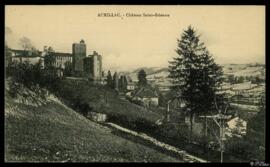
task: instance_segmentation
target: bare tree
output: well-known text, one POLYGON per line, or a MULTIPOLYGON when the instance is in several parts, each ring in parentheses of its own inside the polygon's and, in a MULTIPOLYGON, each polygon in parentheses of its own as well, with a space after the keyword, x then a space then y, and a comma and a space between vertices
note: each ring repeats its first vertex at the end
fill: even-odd
POLYGON ((30 39, 26 37, 22 37, 19 41, 19 45, 22 47, 24 51, 29 50, 32 48, 33 48, 33 47, 32 43, 30 39))

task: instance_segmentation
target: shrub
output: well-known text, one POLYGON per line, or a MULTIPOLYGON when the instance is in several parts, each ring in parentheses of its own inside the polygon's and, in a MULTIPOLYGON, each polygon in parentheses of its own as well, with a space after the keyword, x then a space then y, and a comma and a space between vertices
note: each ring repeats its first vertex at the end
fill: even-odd
POLYGON ((242 138, 236 137, 234 137, 230 139, 225 143, 225 147, 226 151, 230 153, 239 158, 249 160, 255 157, 257 157, 255 151, 256 149, 253 144, 242 138))
POLYGON ((21 86, 22 85, 13 81, 15 80, 11 80, 11 82, 9 82, 9 91, 8 92, 12 98, 16 98, 18 94, 19 89, 20 91, 21 86))
POLYGON ((188 139, 189 129, 187 125, 185 124, 179 124, 168 123, 161 125, 157 131, 155 132, 164 137, 173 138, 175 140, 180 140, 178 141, 186 140, 188 139))

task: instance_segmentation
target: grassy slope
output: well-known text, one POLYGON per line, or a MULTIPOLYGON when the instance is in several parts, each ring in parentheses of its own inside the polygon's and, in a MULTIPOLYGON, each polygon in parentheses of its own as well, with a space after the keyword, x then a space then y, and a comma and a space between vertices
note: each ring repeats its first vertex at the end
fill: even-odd
POLYGON ((110 129, 101 126, 87 119, 56 100, 50 100, 47 104, 37 107, 24 104, 16 101, 7 95, 5 97, 5 161, 41 161, 45 162, 50 161, 63 161, 82 162, 105 161, 150 161, 157 162, 168 161, 173 162, 178 161, 176 159, 161 153, 153 149, 137 143, 133 142, 112 134, 110 129))
MULTIPOLYGON (((87 85, 90 83, 84 82, 79 83, 79 87, 73 82, 69 80, 63 80, 60 85, 65 85, 65 87, 60 87, 61 91, 65 93, 60 95, 64 98, 72 96, 76 97, 79 93, 80 98, 87 102, 92 106, 94 111, 108 114, 121 115, 125 115, 129 117, 131 119, 136 119, 143 118, 153 123, 155 123, 158 119, 162 119, 163 115, 159 113, 150 111, 141 106, 136 105, 125 100, 120 99, 118 95, 110 89, 107 89, 103 86, 91 85, 87 85), (107 102, 106 104, 105 102, 104 91, 106 90, 107 102), (67 92, 71 90, 72 90, 71 93, 67 92)), ((72 100, 68 100, 70 104, 72 100)))

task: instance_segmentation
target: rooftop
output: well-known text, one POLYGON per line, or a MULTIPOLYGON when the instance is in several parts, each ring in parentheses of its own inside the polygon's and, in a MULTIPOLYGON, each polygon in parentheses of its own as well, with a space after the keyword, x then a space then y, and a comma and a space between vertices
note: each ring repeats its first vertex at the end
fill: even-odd
POLYGON ((156 91, 150 88, 146 87, 144 87, 140 88, 137 92, 135 92, 134 96, 141 97, 141 98, 145 98, 158 97, 158 95, 156 91))
POLYGON ((67 53, 55 52, 50 53, 54 56, 68 57, 72 57, 72 54, 71 53, 67 53))

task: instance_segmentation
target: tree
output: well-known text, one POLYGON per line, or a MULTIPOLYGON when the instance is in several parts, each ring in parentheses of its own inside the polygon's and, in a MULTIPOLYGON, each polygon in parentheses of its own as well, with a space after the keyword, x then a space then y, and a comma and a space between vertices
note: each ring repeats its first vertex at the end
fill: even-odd
POLYGON ((190 25, 183 33, 180 40, 178 38, 178 47, 176 50, 177 56, 173 58, 173 61, 170 61, 169 70, 169 78, 171 78, 173 86, 172 85, 171 90, 176 92, 181 95, 181 99, 185 102, 185 106, 182 108, 185 112, 189 113, 190 117, 190 141, 192 138, 192 131, 193 121, 194 114, 204 114, 208 113, 213 110, 214 104, 214 100, 216 96, 217 87, 218 88, 222 82, 222 67, 216 64, 214 60, 210 55, 203 42, 200 42, 199 36, 193 28, 190 25))
POLYGON ((127 80, 125 75, 121 75, 119 79, 119 89, 121 92, 125 92, 126 90, 127 84, 127 80))
POLYGON ((68 62, 65 62, 64 66, 65 65, 64 71, 64 75, 67 76, 72 76, 73 71, 73 67, 71 62, 70 61, 66 61, 68 62))
POLYGON ((5 67, 8 67, 12 60, 12 55, 8 46, 5 44, 5 48, 4 52, 5 56, 5 67))
POLYGON ((112 77, 110 70, 109 69, 107 76, 107 86, 111 88, 113 88, 113 84, 112 77))
POLYGON ((228 75, 227 79, 229 83, 234 84, 235 82, 235 80, 234 75, 228 75))
POLYGON ((117 90, 119 89, 118 85, 119 87, 118 82, 119 81, 117 72, 115 72, 113 76, 113 89, 117 90))
POLYGON ((254 147, 252 151, 255 152, 255 156, 257 156, 257 158, 263 160, 265 157, 265 150, 261 149, 259 148, 263 148, 265 149, 265 134, 266 136, 265 122, 266 118, 265 113, 265 100, 262 96, 261 102, 259 108, 259 112, 253 117, 248 121, 247 126, 247 133, 245 137, 249 144, 250 145, 254 147))
POLYGON ((30 39, 26 37, 22 37, 19 41, 19 45, 23 48, 24 51, 29 51, 33 46, 30 39))
POLYGON ((255 76, 254 81, 253 83, 257 84, 261 83, 261 80, 259 76, 255 76))
POLYGON ((54 51, 53 47, 49 46, 47 50, 48 52, 49 53, 55 52, 54 51))
POLYGON ((239 76, 238 78, 237 76, 237 83, 243 83, 244 81, 244 77, 243 76, 239 76))
POLYGON ((138 86, 141 87, 148 85, 147 84, 146 73, 143 69, 139 71, 138 74, 138 86))

